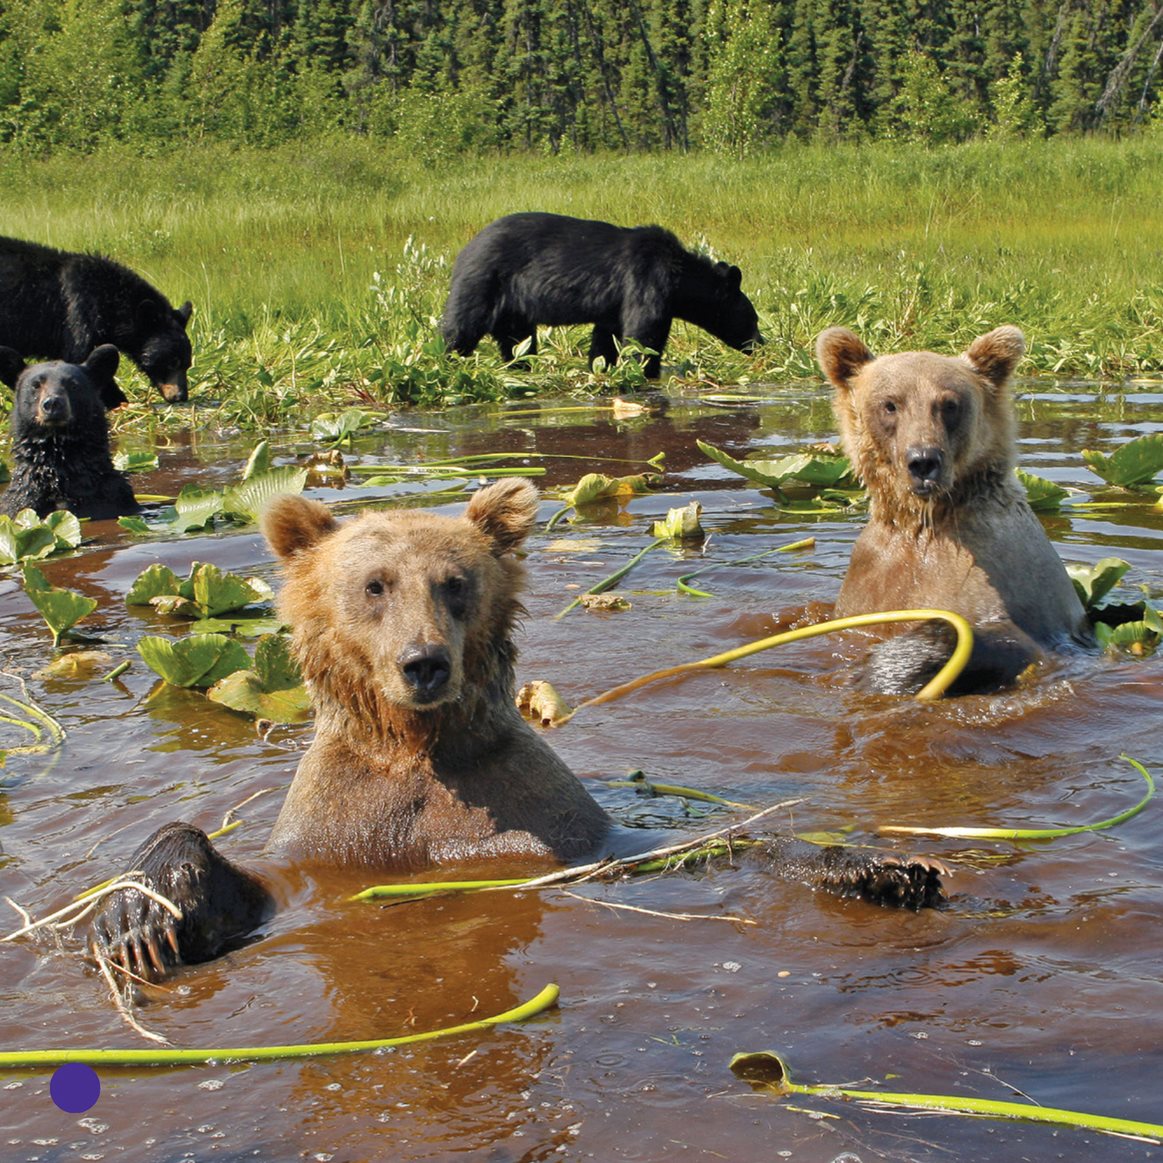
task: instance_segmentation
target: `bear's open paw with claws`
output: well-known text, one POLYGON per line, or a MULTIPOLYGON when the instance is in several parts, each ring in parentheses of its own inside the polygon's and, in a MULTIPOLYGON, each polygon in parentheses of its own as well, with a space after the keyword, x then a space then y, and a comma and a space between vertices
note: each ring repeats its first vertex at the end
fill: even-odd
POLYGON ((133 855, 130 877, 158 893, 180 909, 180 917, 138 889, 122 889, 108 897, 91 925, 94 951, 133 975, 152 982, 168 976, 181 965, 211 960, 254 929, 274 908, 270 895, 260 880, 221 857, 203 831, 185 823, 170 823, 159 830, 133 855))

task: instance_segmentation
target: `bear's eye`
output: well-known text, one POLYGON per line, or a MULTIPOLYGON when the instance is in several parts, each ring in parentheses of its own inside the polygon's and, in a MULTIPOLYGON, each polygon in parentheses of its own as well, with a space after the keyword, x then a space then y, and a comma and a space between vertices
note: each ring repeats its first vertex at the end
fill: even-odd
POLYGON ((385 586, 382 580, 377 579, 373 579, 366 584, 365 589, 365 593, 374 597, 382 596, 385 592, 385 586))
POLYGON ((459 595, 465 592, 466 586, 466 579, 460 576, 451 576, 445 580, 445 589, 451 595, 459 595))
POLYGON ((883 404, 883 411, 889 415, 894 415, 897 411, 897 404, 891 400, 886 400, 883 404))

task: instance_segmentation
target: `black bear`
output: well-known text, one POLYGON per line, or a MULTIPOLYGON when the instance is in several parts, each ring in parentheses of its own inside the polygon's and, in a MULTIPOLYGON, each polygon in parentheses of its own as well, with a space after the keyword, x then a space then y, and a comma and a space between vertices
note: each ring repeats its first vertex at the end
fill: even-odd
POLYGON ((124 400, 114 378, 120 356, 114 345, 97 346, 81 366, 59 360, 26 366, 21 355, 11 348, 0 347, 0 380, 15 390, 11 421, 13 466, 12 481, 0 501, 0 511, 12 515, 28 507, 42 517, 61 507, 83 518, 106 519, 137 512, 139 507, 126 477, 115 469, 111 460, 106 410, 124 400))
POLYGON ((158 290, 128 268, 102 256, 67 252, 21 240, 0 237, 0 344, 14 348, 24 356, 64 360, 78 365, 99 345, 112 344, 132 359, 169 403, 187 399, 187 374, 193 356, 186 328, 193 308, 188 301, 176 310, 158 290))
POLYGON ((591 367, 600 355, 609 367, 617 360, 618 343, 631 338, 656 353, 644 361, 646 377, 658 378, 662 355, 674 317, 693 323, 735 349, 748 351, 762 342, 756 310, 741 289, 740 269, 687 251, 672 233, 658 226, 623 227, 548 213, 519 213, 497 219, 478 233, 457 256, 441 328, 447 346, 462 355, 471 354, 485 334, 492 333, 506 362, 513 360, 514 347, 530 339, 529 352, 536 353, 536 325, 594 324, 589 353, 591 367))

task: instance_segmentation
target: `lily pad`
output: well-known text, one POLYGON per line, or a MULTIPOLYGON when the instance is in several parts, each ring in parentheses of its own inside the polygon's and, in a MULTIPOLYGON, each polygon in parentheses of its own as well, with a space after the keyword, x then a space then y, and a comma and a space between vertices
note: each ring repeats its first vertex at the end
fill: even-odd
POLYGON ((137 645, 138 652, 147 665, 171 685, 186 688, 211 686, 231 673, 249 668, 250 660, 244 647, 234 639, 220 634, 200 634, 177 640, 154 636, 146 636, 137 645))
POLYGON ((779 491, 791 480, 813 488, 855 487, 856 481, 852 474, 850 461, 844 454, 827 452, 799 453, 768 460, 751 459, 740 461, 707 442, 698 439, 697 445, 705 454, 730 471, 765 487, 779 491))
POLYGON ((1061 501, 1069 495, 1068 491, 1052 481, 1019 469, 1014 470, 1026 493, 1027 500, 1031 508, 1036 511, 1055 511, 1059 509, 1061 501))
POLYGON ((258 579, 244 579, 234 573, 224 573, 214 564, 193 562, 188 579, 181 579, 166 566, 156 563, 142 572, 134 582, 126 598, 127 605, 152 605, 159 613, 197 618, 211 618, 272 598, 270 587, 258 579))
POLYGON ((271 469, 271 457, 269 443, 264 440, 258 443, 251 452, 243 471, 241 479, 245 482, 253 477, 264 474, 271 469))
POLYGON ((1163 433, 1152 433, 1128 441, 1109 456, 1097 451, 1085 450, 1080 454, 1089 468, 1109 484, 1122 487, 1133 488, 1150 484, 1163 469, 1163 433))
POLYGON ((286 466, 254 476, 238 485, 227 489, 222 497, 222 509, 227 513, 245 518, 250 521, 256 521, 265 505, 274 497, 283 494, 298 494, 302 492, 306 484, 308 474, 306 469, 286 466))
POLYGON ((223 495, 217 491, 201 489, 195 486, 186 485, 180 492, 175 502, 175 516, 169 527, 171 532, 180 533, 203 528, 213 523, 214 517, 223 511, 223 495))
POLYGON ((290 652, 288 639, 285 635, 271 634, 260 639, 256 647, 253 669, 239 670, 216 683, 207 693, 211 700, 256 717, 282 723, 302 722, 310 713, 310 697, 303 682, 298 666, 290 652))
POLYGON ((23 569, 24 586, 26 594, 41 614, 53 635, 53 646, 59 646, 63 635, 78 622, 96 609, 99 601, 67 589, 53 587, 38 568, 27 564, 23 569))
POLYGON ((125 598, 126 605, 149 605, 157 596, 172 595, 180 595, 182 583, 173 570, 159 563, 154 563, 137 576, 125 598))
POLYGON ((159 461, 156 453, 145 451, 138 451, 128 452, 120 451, 113 456, 113 464, 115 469, 122 472, 131 473, 152 471, 158 467, 159 461))
POLYGON ((577 507, 600 500, 629 496, 649 494, 658 478, 657 474, 650 473, 634 474, 614 478, 602 473, 591 473, 583 476, 572 489, 563 498, 567 505, 577 507))
POLYGON ((1127 572, 1130 568, 1130 564, 1122 559, 1112 557, 1103 559, 1091 566, 1077 563, 1068 564, 1066 568, 1084 608, 1089 609, 1093 608, 1108 594, 1127 572))
POLYGON ((82 531, 78 517, 66 510, 55 511, 42 520, 32 509, 23 509, 14 516, 0 515, 0 565, 15 564, 22 561, 43 559, 56 552, 74 548, 82 542, 82 531))
POLYGON ((700 521, 702 506, 698 501, 691 501, 686 506, 669 509, 665 520, 654 522, 652 535, 657 538, 665 538, 678 541, 691 541, 700 542, 704 540, 706 535, 700 521))

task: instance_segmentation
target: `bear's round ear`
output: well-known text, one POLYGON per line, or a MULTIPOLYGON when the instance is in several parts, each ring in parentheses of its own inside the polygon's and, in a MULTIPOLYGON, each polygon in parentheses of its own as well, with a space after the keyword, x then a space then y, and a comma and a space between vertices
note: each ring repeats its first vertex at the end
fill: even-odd
POLYGON ((120 363, 120 353, 116 346, 109 344, 103 344, 94 349, 90 354, 82 366, 94 381, 100 392, 104 381, 111 381, 120 363))
POLYGON ((741 269, 737 266, 731 265, 727 271, 727 278, 729 286, 733 290, 737 290, 741 289, 742 275, 741 269))
POLYGON ((192 313, 192 303, 188 299, 182 306, 174 310, 175 317, 183 329, 186 328, 192 313))
POLYGON ((1016 326, 1003 325, 974 340, 963 357, 976 371, 994 384, 999 386, 1006 382, 1025 352, 1025 342, 1023 334, 1016 326))
POLYGON ((471 499, 465 514, 466 518, 478 526, 492 541, 494 555, 499 556, 516 548, 524 541, 536 522, 538 491, 529 480, 522 478, 511 478, 497 482, 478 491, 471 499))
POLYGON ((273 499, 264 509, 260 517, 260 527, 269 545, 280 559, 286 560, 299 551, 313 547, 340 527, 327 507, 320 502, 290 495, 283 495, 273 499))
POLYGON ((819 336, 816 343, 817 361, 826 378, 837 388, 846 390, 852 377, 867 363, 876 357, 862 340, 850 330, 840 327, 826 329, 819 336))
POLYGON ((19 376, 26 366, 22 356, 15 350, 9 347, 0 347, 0 381, 9 387, 14 389, 19 376))

